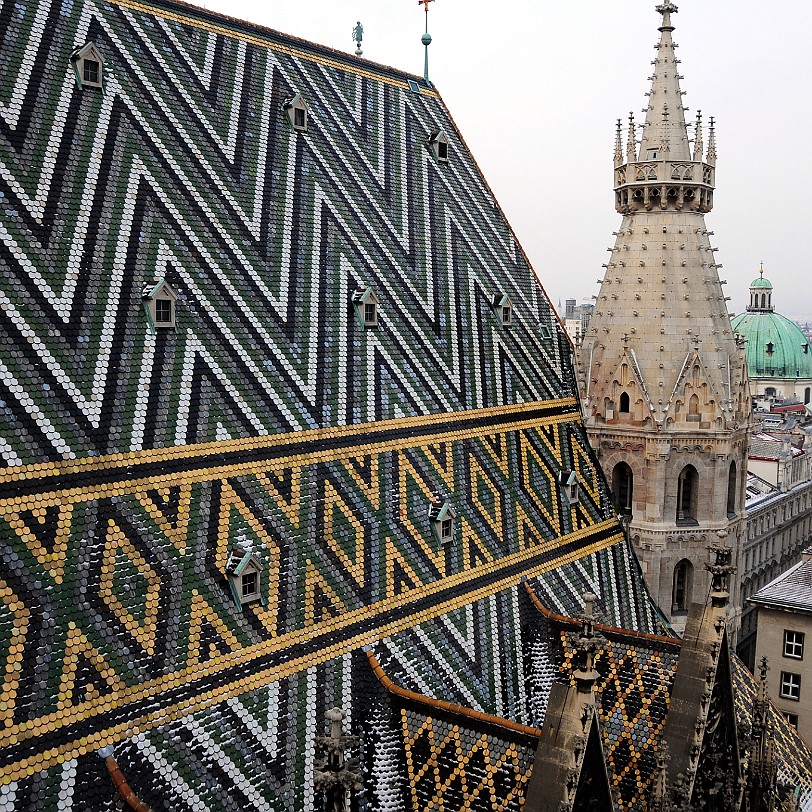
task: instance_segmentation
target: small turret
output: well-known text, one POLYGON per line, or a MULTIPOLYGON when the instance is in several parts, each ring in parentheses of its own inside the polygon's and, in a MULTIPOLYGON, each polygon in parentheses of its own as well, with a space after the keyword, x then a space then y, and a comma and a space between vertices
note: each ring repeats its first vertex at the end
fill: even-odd
POLYGON ((717 154, 715 130, 715 119, 711 116, 709 126, 709 140, 707 156, 707 164, 715 167, 717 159, 717 154))
POLYGON ((624 215, 643 210, 684 210, 705 213, 712 209, 715 178, 715 143, 712 124, 707 163, 702 160, 704 149, 700 113, 697 117, 696 134, 693 151, 689 142, 677 61, 671 36, 674 29, 671 18, 678 8, 672 3, 668 2, 656 7, 663 17, 651 85, 640 147, 638 152, 634 118, 630 115, 625 164, 618 160, 618 136, 615 151, 615 177, 616 209, 624 215))
POLYGON ((614 156, 614 163, 616 168, 623 164, 623 151, 622 146, 621 123, 621 119, 618 119, 617 121, 614 156))

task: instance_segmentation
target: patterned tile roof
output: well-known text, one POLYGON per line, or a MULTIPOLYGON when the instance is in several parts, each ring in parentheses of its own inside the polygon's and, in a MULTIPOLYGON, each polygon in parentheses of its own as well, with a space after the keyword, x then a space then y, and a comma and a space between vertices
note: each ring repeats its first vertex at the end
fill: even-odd
MULTIPOLYGON (((574 611, 585 588, 593 589, 613 622, 653 631, 657 620, 580 422, 568 339, 439 94, 407 74, 180 3, 85 0, 21 0, 0 9, 0 339, 0 681, 0 808, 112 811, 126 795, 155 810, 310 809, 315 802, 316 744, 328 708, 340 706, 364 753, 362 795, 369 809, 404 809, 415 799, 403 759, 420 746, 422 720, 393 713, 361 649, 371 644, 426 695, 530 726, 543 711, 552 673, 545 635, 524 628, 523 578, 560 611, 574 611), (562 469, 578 472, 579 504, 564 499, 557 476, 562 469), (449 536, 438 533, 428 509, 440 499, 451 506, 449 536), (441 129, 449 141, 448 163, 439 162, 426 142, 441 129), (285 103, 298 95, 306 116, 297 120, 285 103), (510 324, 493 305, 508 297, 510 324)), ((527 756, 494 743, 490 758, 520 780, 527 756)), ((479 740, 456 730, 452 738, 474 754, 479 740)), ((451 735, 447 719, 431 719, 432 736, 451 735)))

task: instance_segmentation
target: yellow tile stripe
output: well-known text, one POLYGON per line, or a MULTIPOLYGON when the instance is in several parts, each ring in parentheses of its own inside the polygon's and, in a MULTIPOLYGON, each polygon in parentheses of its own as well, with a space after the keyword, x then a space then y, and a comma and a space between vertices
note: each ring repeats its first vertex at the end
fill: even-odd
POLYGON ((139 684, 125 691, 116 691, 113 699, 86 703, 8 728, 0 734, 0 748, 34 737, 45 726, 54 729, 108 711, 126 707, 129 703, 157 695, 178 684, 178 678, 195 679, 213 675, 226 669, 283 649, 331 629, 335 632, 372 615, 403 606, 408 610, 401 617, 310 654, 275 665, 208 691, 204 694, 87 736, 9 765, 0 777, 0 784, 4 784, 123 739, 183 717, 240 694, 266 685, 437 617, 441 615, 515 586, 524 577, 532 578, 582 558, 621 541, 623 537, 619 532, 603 540, 582 546, 571 552, 522 571, 522 575, 511 574, 499 579, 498 573, 546 551, 592 536, 617 525, 614 519, 516 553, 502 559, 443 579, 369 606, 360 608, 316 626, 294 631, 227 655, 216 657, 207 664, 139 684), (496 574, 494 581, 432 605, 430 609, 409 613, 408 604, 421 599, 488 573, 496 574))
MULTIPOLYGON (((339 440, 343 437, 435 425, 436 433, 417 437, 389 438, 381 442, 352 446, 352 456, 373 455, 434 444, 489 436, 501 433, 499 424, 452 431, 443 427, 462 419, 501 416, 512 419, 509 428, 513 431, 580 421, 579 414, 572 413, 516 422, 515 415, 530 408, 574 405, 574 400, 548 402, 401 419, 346 426, 150 450, 7 468, 0 472, 0 484, 63 475, 81 474, 104 469, 113 474, 118 470, 141 464, 185 460, 190 462, 208 455, 279 449, 289 445, 315 443, 327 439, 339 440)), ((250 475, 268 470, 302 466, 347 459, 348 446, 337 443, 334 447, 311 453, 298 453, 267 460, 233 463, 172 473, 167 479, 177 485, 250 475)), ((120 495, 145 488, 155 488, 162 477, 151 476, 143 479, 133 479, 108 485, 48 490, 53 496, 75 502, 120 495)), ((10 497, 0 501, 0 508, 18 508, 37 497, 10 497)))

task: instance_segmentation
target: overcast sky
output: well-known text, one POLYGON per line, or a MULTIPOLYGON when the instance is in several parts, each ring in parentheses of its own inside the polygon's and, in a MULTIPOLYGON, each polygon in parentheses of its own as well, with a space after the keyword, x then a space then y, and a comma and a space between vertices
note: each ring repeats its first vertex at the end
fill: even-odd
MULTIPOLYGON (((615 121, 633 111, 641 120, 660 19, 653 0, 437 0, 429 5, 430 77, 452 113, 553 303, 570 297, 586 302, 595 293, 620 219, 613 206, 612 167, 615 121)), ((705 218, 716 245, 732 313, 746 306, 749 285, 762 262, 775 288, 773 302, 783 315, 812 321, 809 238, 812 234, 812 142, 809 54, 812 5, 800 0, 676 0, 681 10, 674 18, 689 121, 697 109, 717 119, 718 158, 715 209, 705 218)), ((352 53, 351 31, 359 19, 364 26, 364 58, 422 75, 424 14, 417 0, 303 0, 273 4, 254 0, 206 0, 208 8, 352 53)))

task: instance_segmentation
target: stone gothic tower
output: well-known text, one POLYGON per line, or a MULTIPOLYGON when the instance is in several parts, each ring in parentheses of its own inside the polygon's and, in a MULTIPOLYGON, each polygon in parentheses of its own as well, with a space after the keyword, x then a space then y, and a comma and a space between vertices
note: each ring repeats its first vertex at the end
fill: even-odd
POLYGON ((716 141, 712 118, 705 149, 700 111, 689 140, 680 86, 679 62, 672 39, 674 3, 657 5, 662 21, 645 120, 639 142, 637 125, 631 115, 625 151, 618 121, 614 161, 616 208, 622 216, 590 325, 578 349, 581 397, 589 435, 610 481, 619 513, 627 518, 630 532, 652 592, 678 629, 691 602, 705 599, 710 581, 705 566, 708 546, 725 536, 737 561, 742 542, 750 403, 745 356, 732 330, 705 216, 712 208, 715 177, 716 141))

